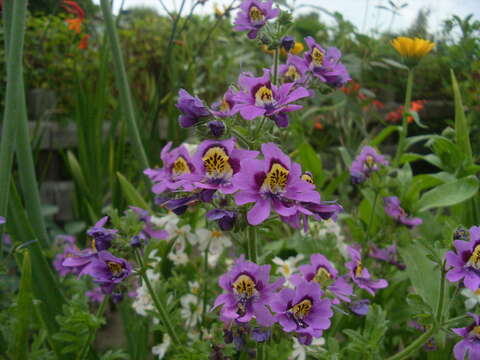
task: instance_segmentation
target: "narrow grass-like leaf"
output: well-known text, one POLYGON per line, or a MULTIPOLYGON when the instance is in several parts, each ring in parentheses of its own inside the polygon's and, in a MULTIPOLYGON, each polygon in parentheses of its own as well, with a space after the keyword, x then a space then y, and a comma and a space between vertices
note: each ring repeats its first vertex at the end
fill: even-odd
POLYGON ((135 188, 122 174, 117 172, 117 176, 119 180, 122 190, 129 203, 130 204, 141 208, 147 210, 151 211, 150 207, 148 204, 139 193, 135 188))
POLYGON ((389 137, 392 133, 401 131, 401 127, 396 125, 390 125, 382 130, 371 142, 370 144, 373 146, 377 146, 381 144, 385 139, 389 137))
POLYGON ((15 313, 15 318, 12 329, 14 340, 10 345, 12 346, 10 353, 12 359, 17 360, 28 359, 28 347, 29 326, 31 322, 33 309, 32 298, 32 271, 31 267, 30 256, 28 252, 26 252, 23 257, 23 262, 18 296, 17 297, 15 313))
POLYGON ((464 155, 468 165, 472 164, 473 161, 472 156, 472 151, 469 136, 469 131, 466 117, 464 111, 462 99, 461 95, 455 75, 452 69, 451 71, 452 87, 453 88, 455 105, 455 124, 456 142, 464 155))

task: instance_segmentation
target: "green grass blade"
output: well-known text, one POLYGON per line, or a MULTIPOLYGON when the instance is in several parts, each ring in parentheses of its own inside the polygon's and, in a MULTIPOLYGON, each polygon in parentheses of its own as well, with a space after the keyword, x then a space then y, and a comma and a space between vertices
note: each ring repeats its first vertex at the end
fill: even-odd
POLYGON ((135 188, 122 174, 117 172, 117 176, 118 178, 123 192, 128 201, 129 204, 139 207, 143 209, 151 211, 150 207, 148 204, 139 193, 135 188))
POLYGON ((116 78, 122 103, 124 108, 127 126, 132 140, 133 149, 143 168, 144 169, 149 168, 149 164, 140 136, 136 121, 131 92, 129 86, 118 35, 115 25, 110 5, 108 0, 100 0, 103 15, 106 23, 106 30, 112 51, 112 56, 114 64, 116 78))
POLYGON ((12 332, 14 340, 10 345, 12 346, 10 352, 12 359, 17 360, 28 359, 28 354, 29 326, 31 322, 33 306, 32 301, 32 273, 29 253, 27 251, 23 258, 23 263, 21 273, 21 277, 15 312, 16 314, 12 328, 12 332))
POLYGON ((451 70, 452 88, 453 88, 455 107, 455 125, 456 141, 461 151, 464 155, 467 162, 466 166, 473 164, 472 151, 469 136, 469 131, 466 117, 464 112, 463 103, 461 95, 457 81, 453 70, 451 70))

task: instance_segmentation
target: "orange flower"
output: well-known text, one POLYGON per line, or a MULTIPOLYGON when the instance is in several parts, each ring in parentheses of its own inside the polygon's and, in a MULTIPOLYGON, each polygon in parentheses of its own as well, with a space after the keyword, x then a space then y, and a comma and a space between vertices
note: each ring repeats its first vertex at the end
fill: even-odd
POLYGON ((68 29, 73 31, 77 33, 78 35, 81 31, 81 26, 85 17, 85 14, 83 10, 75 1, 65 0, 64 0, 62 6, 67 12, 76 16, 75 18, 71 19, 66 19, 67 25, 68 25, 68 29))
POLYGON ((360 87, 361 87, 359 83, 353 80, 351 80, 343 87, 339 89, 347 95, 349 95, 353 93, 357 93, 360 89, 360 87))
MULTIPOLYGON (((386 121, 394 123, 396 122, 400 122, 401 121, 403 116, 404 106, 400 106, 397 110, 389 112, 386 116, 386 121)), ((418 113, 418 112, 422 110, 426 101, 424 100, 415 100, 417 101, 412 101, 410 109, 410 111, 414 111, 418 113)), ((407 120, 411 124, 414 120, 413 116, 408 116, 407 120)))
POLYGON ((73 19, 66 19, 66 21, 68 25, 68 29, 73 31, 78 34, 81 32, 81 27, 83 20, 79 18, 75 18, 73 19))
POLYGON ((79 43, 79 44, 78 48, 84 50, 88 48, 88 44, 89 38, 90 36, 87 34, 83 36, 79 43))

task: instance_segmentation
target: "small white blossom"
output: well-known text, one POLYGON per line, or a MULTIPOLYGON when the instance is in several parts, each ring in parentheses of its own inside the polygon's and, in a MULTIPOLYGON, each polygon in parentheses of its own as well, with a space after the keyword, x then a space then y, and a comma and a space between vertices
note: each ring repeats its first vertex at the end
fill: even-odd
POLYGON ((161 217, 153 216, 152 215, 151 220, 152 224, 158 228, 162 228, 165 229, 170 235, 177 227, 177 225, 180 219, 175 213, 171 212, 166 215, 161 217))
POLYGON ((221 231, 217 230, 211 231, 205 228, 201 228, 196 231, 198 242, 198 246, 200 251, 205 251, 208 246, 209 251, 208 262, 211 267, 215 267, 220 257, 224 250, 232 245, 230 238, 221 231))
POLYGON ((470 310, 480 303, 480 289, 476 290, 478 291, 473 291, 467 288, 463 288, 465 289, 462 289, 461 294, 467 298, 465 301, 465 306, 467 310, 470 310))
POLYGON ((143 285, 136 289, 136 295, 135 299, 132 304, 133 309, 140 315, 145 316, 147 316, 147 311, 152 311, 154 310, 154 306, 153 301, 148 290, 148 289, 144 283, 143 285))
POLYGON ((313 338, 311 345, 307 346, 303 345, 299 342, 297 338, 293 338, 294 343, 293 344, 293 350, 289 358, 287 359, 292 360, 306 360, 307 356, 307 351, 309 348, 313 350, 322 350, 321 346, 325 345, 325 341, 323 337, 319 338, 313 338))
POLYGON ((153 347, 152 348, 152 353, 157 356, 159 360, 163 359, 170 346, 171 342, 171 338, 168 334, 164 334, 163 337, 163 342, 160 344, 153 347))
POLYGON ((297 265, 304 257, 301 253, 295 257, 289 257, 288 259, 284 260, 278 257, 272 258, 272 262, 279 266, 276 268, 276 274, 280 275, 284 277, 286 281, 284 285, 291 288, 295 287, 289 281, 291 277, 297 270, 297 265))

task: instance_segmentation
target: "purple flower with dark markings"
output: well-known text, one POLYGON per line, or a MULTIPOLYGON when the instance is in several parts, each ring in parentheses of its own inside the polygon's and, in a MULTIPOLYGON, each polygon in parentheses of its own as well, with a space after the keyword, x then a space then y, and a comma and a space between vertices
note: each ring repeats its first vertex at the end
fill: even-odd
POLYGON ((210 116, 210 112, 200 99, 196 95, 195 97, 191 95, 184 89, 180 89, 179 93, 179 97, 176 106, 182 114, 180 115, 178 120, 181 127, 186 128, 191 127, 197 124, 202 118, 210 116))
POLYGON ((405 225, 410 228, 413 228, 423 223, 423 219, 416 217, 408 217, 404 209, 400 205, 400 201, 398 197, 393 196, 391 197, 386 197, 382 200, 384 200, 384 209, 386 214, 392 218, 397 222, 405 225))
POLYGON ((279 69, 279 75, 282 82, 287 83, 293 83, 302 84, 305 82, 309 69, 304 60, 296 55, 289 54, 287 58, 287 62, 284 64, 280 64, 279 69))
POLYGON ((169 142, 162 150, 160 155, 163 165, 163 167, 159 169, 145 169, 144 174, 148 176, 153 183, 152 192, 156 194, 160 194, 166 191, 174 191, 179 189, 183 189, 186 191, 192 191, 194 188, 185 177, 195 173, 196 169, 194 166, 187 148, 183 145, 171 150, 172 142, 169 142))
POLYGON ((219 228, 223 231, 228 231, 232 229, 236 220, 237 216, 237 212, 223 209, 215 209, 208 211, 206 215, 207 219, 213 221, 217 221, 219 228))
POLYGON ((213 103, 211 107, 211 112, 214 116, 222 118, 231 117, 236 113, 232 110, 235 104, 234 98, 236 93, 232 88, 229 88, 220 101, 213 103))
POLYGON ((243 255, 236 260, 231 270, 220 277, 219 285, 225 292, 216 298, 213 309, 223 305, 220 311, 221 318, 226 324, 235 321, 242 323, 247 323, 255 316, 258 323, 262 326, 271 326, 275 322, 273 316, 267 307, 271 302, 276 291, 282 286, 284 280, 282 277, 273 283, 269 283, 269 279, 270 265, 264 265, 260 266, 250 261, 245 261, 243 255))
POLYGON ((106 250, 110 248, 112 242, 115 238, 118 231, 114 229, 108 229, 104 227, 109 218, 107 215, 98 221, 93 227, 87 230, 87 235, 92 237, 92 248, 98 251, 106 250))
POLYGON ((338 276, 338 272, 323 254, 312 254, 310 260, 311 264, 303 265, 299 266, 299 270, 303 275, 303 279, 299 276, 292 277, 292 283, 295 285, 302 281, 312 281, 318 283, 322 289, 330 292, 334 297, 333 304, 338 304, 341 300, 345 302, 350 302, 350 297, 353 292, 353 288, 344 278, 338 276))
POLYGON ((100 251, 87 265, 83 267, 78 276, 89 275, 93 278, 94 282, 98 283, 102 289, 103 292, 107 294, 111 294, 116 285, 120 283, 130 275, 131 271, 131 265, 124 259, 115 257, 107 251, 100 251))
POLYGON ((453 328, 451 331, 464 338, 454 346, 453 351, 456 360, 464 360, 465 358, 469 360, 476 360, 480 359, 480 317, 472 313, 466 313, 473 318, 474 322, 470 326, 462 328, 453 328))
POLYGON ((295 41, 294 37, 290 36, 286 36, 282 38, 281 43, 281 47, 288 53, 295 45, 295 41))
POLYGON ((98 253, 94 249, 90 248, 86 248, 86 249, 69 252, 64 258, 61 266, 65 267, 70 268, 72 273, 79 274, 81 273, 83 269, 87 266, 94 260, 98 253))
POLYGON ((386 248, 380 248, 373 244, 370 244, 369 249, 368 256, 375 259, 383 261, 395 266, 400 270, 405 270, 405 265, 399 262, 398 260, 396 244, 392 244, 392 245, 386 248))
POLYGON ((267 143, 262 145, 261 149, 264 156, 264 160, 251 159, 242 161, 242 170, 234 176, 233 183, 239 191, 235 196, 235 201, 237 205, 242 205, 253 202, 256 204, 248 211, 247 218, 250 225, 257 225, 266 220, 269 216, 272 208, 276 212, 283 217, 288 217, 297 213, 297 208, 294 202, 303 202, 320 203, 320 194, 316 192, 313 184, 301 179, 301 169, 300 165, 294 162, 273 143, 267 143))
POLYGON ((241 160, 252 159, 258 155, 258 151, 253 151, 241 149, 236 146, 236 140, 233 138, 221 141, 207 140, 199 144, 198 149, 192 160, 197 172, 189 178, 197 188, 211 191, 211 197, 217 189, 224 194, 233 194, 237 189, 232 182, 232 177, 241 170, 241 160))
POLYGON ((348 246, 347 249, 352 261, 347 263, 345 266, 350 271, 350 275, 353 281, 361 288, 365 290, 371 294, 371 295, 375 295, 375 292, 379 289, 385 288, 388 286, 388 282, 383 279, 373 280, 369 272, 363 265, 361 261, 361 257, 360 252, 356 249, 352 247, 348 246))
POLYGON ((456 252, 448 251, 446 255, 446 265, 451 269, 447 272, 446 277, 450 282, 457 282, 463 279, 463 285, 473 291, 477 291, 480 286, 480 227, 474 226, 469 229, 470 236, 469 241, 457 240, 454 241, 455 249, 456 252))
POLYGON ((350 310, 355 314, 359 316, 364 316, 368 314, 370 302, 368 299, 361 299, 363 300, 354 301, 349 307, 350 310))
POLYGON ((55 269, 61 277, 63 277, 70 273, 78 273, 76 268, 68 267, 64 266, 63 263, 66 258, 70 257, 79 252, 79 250, 76 245, 76 241, 75 237, 67 235, 59 235, 55 240, 56 243, 60 243, 63 247, 63 252, 56 255, 53 261, 53 265, 55 269))
POLYGON ((246 120, 252 120, 261 116, 265 116, 273 120, 278 126, 283 128, 288 126, 288 113, 302 108, 303 106, 291 103, 311 95, 308 90, 293 83, 286 83, 277 87, 270 82, 270 70, 264 68, 264 73, 262 77, 255 78, 251 74, 243 73, 239 77, 238 83, 242 90, 237 93, 234 98, 235 102, 234 111, 239 113, 246 120))
POLYGON ((247 37, 251 39, 256 38, 258 31, 265 25, 267 21, 278 16, 280 12, 279 8, 273 9, 273 1, 271 0, 264 2, 256 0, 244 0, 240 6, 240 11, 235 19, 234 30, 239 31, 248 31, 247 37))
POLYGON ((388 166, 389 162, 372 147, 368 146, 364 146, 359 154, 352 163, 350 167, 350 174, 352 178, 352 182, 356 184, 360 184, 370 177, 372 173, 378 171, 380 168, 380 166, 388 166))
POLYGON ((277 295, 271 305, 272 309, 276 314, 275 318, 282 327, 285 332, 295 332, 301 335, 305 334, 314 337, 318 338, 322 336, 323 331, 329 328, 331 324, 330 319, 333 315, 330 300, 326 299, 322 299, 323 293, 318 283, 304 281, 297 285, 295 289, 284 288, 277 295))
POLYGON ((209 121, 207 125, 212 135, 217 138, 222 136, 225 132, 225 125, 222 121, 218 121, 217 120, 213 121, 209 121))
POLYGON ((310 49, 305 53, 304 58, 308 68, 312 71, 313 75, 323 82, 336 87, 342 86, 351 79, 345 66, 341 63, 339 61, 341 57, 341 53, 336 47, 331 47, 325 50, 310 36, 305 38, 305 41, 310 49))

